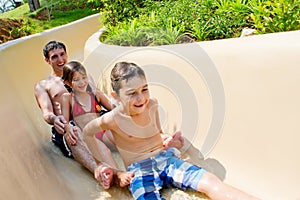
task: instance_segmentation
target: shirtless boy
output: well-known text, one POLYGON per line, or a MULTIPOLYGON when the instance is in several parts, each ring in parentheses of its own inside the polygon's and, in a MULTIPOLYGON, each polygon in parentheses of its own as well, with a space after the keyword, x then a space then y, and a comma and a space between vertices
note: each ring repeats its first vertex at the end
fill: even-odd
POLYGON ((150 98, 147 81, 143 70, 134 63, 120 62, 115 65, 111 73, 111 82, 113 90, 112 95, 119 103, 115 109, 108 113, 92 121, 85 126, 84 131, 85 140, 91 151, 96 158, 98 155, 98 146, 96 141, 94 135, 101 130, 110 129, 115 139, 115 143, 128 170, 135 174, 130 183, 130 191, 135 199, 163 199, 159 191, 165 186, 171 186, 183 189, 192 189, 196 191, 204 193, 212 199, 220 199, 224 200, 231 199, 242 199, 247 200, 256 198, 230 186, 219 180, 216 176, 197 166, 191 164, 182 160, 178 157, 180 153, 176 148, 164 148, 160 134, 162 132, 158 112, 158 104, 157 100, 150 98))

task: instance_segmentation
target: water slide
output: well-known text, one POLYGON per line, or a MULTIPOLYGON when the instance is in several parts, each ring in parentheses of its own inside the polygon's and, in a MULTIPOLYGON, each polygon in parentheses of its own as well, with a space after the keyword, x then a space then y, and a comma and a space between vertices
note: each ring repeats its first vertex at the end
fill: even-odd
MULTIPOLYGON (((60 40, 67 44, 69 59, 82 61, 99 86, 109 94, 109 87, 106 76, 114 63, 120 60, 132 61, 141 65, 146 71, 152 95, 159 100, 161 118, 164 130, 170 133, 178 129, 182 130, 188 141, 184 150, 187 160, 206 167, 226 182, 263 199, 269 200, 293 200, 300 199, 299 187, 300 183, 300 147, 299 143, 300 97, 299 89, 300 81, 299 55, 300 49, 300 31, 251 36, 250 37, 212 41, 198 43, 145 48, 121 47, 103 45, 96 40, 99 35, 99 15, 94 15, 72 23, 38 34, 2 44, 0 48, 1 83, 0 87, 1 143, 0 147, 1 199, 38 199, 76 200, 103 199, 132 199, 127 189, 113 188, 104 192, 90 173, 72 159, 64 158, 59 151, 50 141, 50 126, 44 122, 33 94, 34 84, 48 75, 51 68, 43 61, 42 48, 50 40, 60 40)), ((166 189, 162 194, 168 199, 208 199, 204 196, 191 192, 184 192, 174 189, 166 189)), ((114 154, 118 160, 118 155, 114 154)))

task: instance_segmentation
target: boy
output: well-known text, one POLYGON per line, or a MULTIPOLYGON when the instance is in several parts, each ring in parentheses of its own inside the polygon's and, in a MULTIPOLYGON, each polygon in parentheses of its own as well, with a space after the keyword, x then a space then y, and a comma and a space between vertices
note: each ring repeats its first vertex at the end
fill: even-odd
POLYGON ((180 153, 176 148, 165 148, 160 134, 162 133, 158 112, 158 104, 157 100, 150 98, 147 81, 144 72, 140 67, 133 63, 119 62, 114 67, 111 72, 111 82, 113 90, 112 95, 119 103, 115 109, 99 118, 95 119, 86 125, 84 129, 84 134, 85 140, 91 151, 96 158, 100 156, 97 144, 94 135, 101 130, 110 129, 115 139, 115 143, 128 170, 134 173, 134 177, 130 181, 130 191, 135 199, 163 199, 159 191, 164 186, 172 186, 184 189, 192 189, 206 194, 212 199, 256 199, 256 198, 223 183, 216 176, 197 166, 193 165, 178 158, 180 153))

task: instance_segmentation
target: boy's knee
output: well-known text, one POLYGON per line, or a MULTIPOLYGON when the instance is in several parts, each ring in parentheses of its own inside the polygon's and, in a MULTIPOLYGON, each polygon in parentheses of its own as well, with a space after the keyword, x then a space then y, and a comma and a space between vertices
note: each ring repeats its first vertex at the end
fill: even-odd
POLYGON ((221 181, 218 177, 213 174, 209 172, 205 172, 198 183, 198 191, 202 192, 203 193, 208 194, 214 191, 220 190, 219 189, 219 188, 221 181))

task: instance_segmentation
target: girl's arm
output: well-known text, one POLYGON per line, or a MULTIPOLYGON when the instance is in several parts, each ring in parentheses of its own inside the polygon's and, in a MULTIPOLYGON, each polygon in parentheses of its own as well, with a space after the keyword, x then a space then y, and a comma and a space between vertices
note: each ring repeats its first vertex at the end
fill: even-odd
POLYGON ((109 111, 113 109, 114 107, 111 101, 104 93, 97 89, 96 92, 96 97, 100 103, 101 105, 102 106, 109 111))
POLYGON ((69 93, 64 93, 62 97, 62 102, 61 106, 62 114, 67 121, 68 123, 70 119, 71 109, 71 94, 69 93))
POLYGON ((78 138, 75 130, 73 126, 68 122, 70 122, 71 110, 72 102, 72 98, 70 93, 64 93, 62 97, 62 102, 61 106, 62 114, 66 120, 67 122, 64 127, 65 132, 68 136, 66 138, 70 144, 75 145, 78 138))

